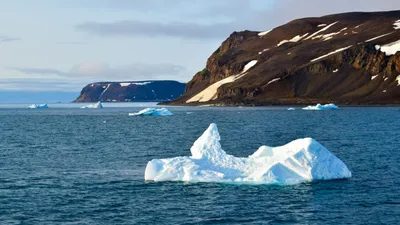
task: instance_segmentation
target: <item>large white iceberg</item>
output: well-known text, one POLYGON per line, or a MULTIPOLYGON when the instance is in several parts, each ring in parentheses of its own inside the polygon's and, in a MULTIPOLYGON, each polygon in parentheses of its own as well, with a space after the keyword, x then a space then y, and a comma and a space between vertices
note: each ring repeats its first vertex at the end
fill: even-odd
POLYGON ((82 108, 90 108, 94 109, 103 108, 103 106, 100 101, 98 102, 95 104, 93 104, 80 107, 82 108))
POLYGON ((48 105, 46 104, 31 104, 33 105, 29 105, 28 108, 33 109, 39 109, 48 108, 48 105))
POLYGON ((328 104, 324 104, 326 105, 317 104, 316 106, 308 106, 302 109, 305 110, 338 110, 339 108, 339 107, 332 103, 328 104))
POLYGON ((129 113, 129 116, 169 116, 174 114, 166 108, 155 109, 157 108, 147 108, 135 113, 129 113))
POLYGON ((298 139, 280 147, 274 147, 262 146, 253 154, 246 158, 235 157, 226 153, 221 147, 220 142, 220 136, 216 124, 211 124, 207 130, 194 143, 190 150, 192 156, 186 157, 180 157, 165 159, 154 159, 148 162, 145 171, 145 180, 158 181, 212 182, 234 182, 264 184, 293 184, 316 180, 342 179, 351 177, 351 173, 345 164, 315 140, 311 138, 298 139))

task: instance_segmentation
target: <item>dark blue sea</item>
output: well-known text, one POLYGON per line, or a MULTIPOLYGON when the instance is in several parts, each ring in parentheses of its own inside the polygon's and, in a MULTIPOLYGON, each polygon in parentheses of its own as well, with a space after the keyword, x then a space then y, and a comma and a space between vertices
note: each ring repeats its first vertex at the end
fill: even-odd
POLYGON ((127 113, 139 111, 144 106, 110 104, 103 109, 80 109, 73 104, 64 106, 33 110, 11 105, 0 107, 0 224, 203 224, 400 224, 400 107, 343 107, 337 111, 287 111, 285 107, 240 108, 234 107, 172 107, 168 108, 176 115, 167 117, 130 117, 127 113), (311 137, 320 142, 345 163, 353 174, 352 179, 306 183, 292 186, 223 184, 216 183, 144 182, 144 170, 148 161, 155 158, 164 158, 189 155, 191 145, 212 122, 217 123, 222 138, 221 143, 225 151, 236 156, 246 157, 254 152, 260 145, 279 146, 298 138, 311 137))

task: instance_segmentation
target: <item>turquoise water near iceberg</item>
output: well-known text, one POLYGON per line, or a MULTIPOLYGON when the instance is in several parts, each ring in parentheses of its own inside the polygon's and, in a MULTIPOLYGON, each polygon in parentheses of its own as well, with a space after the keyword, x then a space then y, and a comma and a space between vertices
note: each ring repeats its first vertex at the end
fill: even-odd
POLYGON ((286 111, 287 107, 237 108, 185 107, 170 107, 175 116, 163 117, 129 117, 127 113, 138 111, 143 108, 130 105, 100 109, 79 109, 74 104, 47 109, 31 110, 11 105, 0 107, 0 123, 2 128, 0 143, 0 224, 383 224, 398 224, 400 220, 400 143, 400 107, 356 107, 342 108, 337 111, 286 111), (289 186, 221 184, 216 183, 148 182, 143 181, 144 170, 148 161, 155 158, 164 158, 190 155, 190 147, 212 121, 217 123, 220 132, 222 148, 229 154, 246 157, 254 152, 261 145, 278 146, 298 138, 313 137, 346 163, 353 175, 352 179, 308 183, 289 186))

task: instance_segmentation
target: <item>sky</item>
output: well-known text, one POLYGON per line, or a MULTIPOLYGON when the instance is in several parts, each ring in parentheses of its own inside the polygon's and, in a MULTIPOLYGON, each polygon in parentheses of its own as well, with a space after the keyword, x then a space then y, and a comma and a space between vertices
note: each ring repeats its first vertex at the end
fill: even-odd
POLYGON ((379 11, 400 9, 400 1, 396 0, 275 0, 66 0, 0 0, 0 92, 70 92, 78 93, 88 83, 103 81, 129 81, 170 79, 186 82, 198 71, 205 67, 206 60, 233 31, 249 30, 262 31, 268 30, 297 18, 319 16, 336 13, 355 11, 379 11))

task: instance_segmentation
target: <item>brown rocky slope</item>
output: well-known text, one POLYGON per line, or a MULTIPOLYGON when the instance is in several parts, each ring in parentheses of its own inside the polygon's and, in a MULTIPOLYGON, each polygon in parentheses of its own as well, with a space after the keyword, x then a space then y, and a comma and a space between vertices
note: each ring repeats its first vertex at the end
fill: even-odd
POLYGON ((400 11, 364 13, 358 12, 332 15, 316 18, 306 18, 292 21, 268 32, 261 32, 245 31, 232 33, 209 58, 205 68, 201 71, 195 74, 191 81, 187 83, 185 93, 175 101, 165 103, 176 105, 197 105, 201 104, 232 105, 312 104, 317 103, 333 102, 339 104, 400 104, 400 11))

